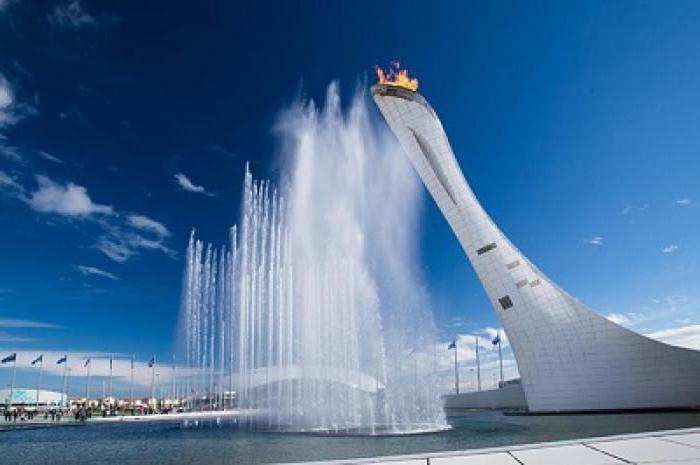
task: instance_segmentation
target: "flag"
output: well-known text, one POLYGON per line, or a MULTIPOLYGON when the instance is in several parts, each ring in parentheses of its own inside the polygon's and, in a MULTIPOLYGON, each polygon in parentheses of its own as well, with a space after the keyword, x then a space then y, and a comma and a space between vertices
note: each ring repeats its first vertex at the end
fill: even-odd
POLYGON ((15 353, 12 354, 4 358, 0 361, 1 364, 4 364, 10 362, 16 362, 17 354, 15 353))
POLYGON ((492 341, 492 343, 495 347, 495 345, 499 345, 501 341, 500 336, 500 334, 497 334, 495 338, 492 341))
POLYGON ((153 356, 148 363, 148 367, 153 367, 155 364, 155 360, 156 362, 155 356, 153 356))
POLYGON ((43 354, 41 354, 35 359, 31 362, 32 367, 34 364, 41 362, 43 365, 43 354))
POLYGON ((84 364, 84 367, 87 367, 89 364, 90 366, 91 360, 89 357, 88 360, 87 358, 84 364))
POLYGON ((131 368, 133 371, 134 365, 134 357, 132 354, 131 363, 131 368))
POLYGON ((448 350, 455 349, 456 349, 456 339, 452 339, 454 340, 449 344, 448 349, 448 350))
POLYGON ((56 364, 62 364, 67 362, 67 355, 64 355, 63 357, 57 360, 56 364))
POLYGON ((110 361, 110 370, 112 370, 113 366, 113 359, 110 355, 109 363, 110 361))

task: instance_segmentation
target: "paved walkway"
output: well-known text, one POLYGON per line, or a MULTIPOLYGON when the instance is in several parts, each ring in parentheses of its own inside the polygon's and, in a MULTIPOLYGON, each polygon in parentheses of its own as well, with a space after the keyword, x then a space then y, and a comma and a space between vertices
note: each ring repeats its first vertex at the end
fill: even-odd
POLYGON ((403 465, 605 465, 628 464, 663 465, 700 465, 700 427, 691 429, 664 431, 556 442, 467 451, 392 457, 381 457, 368 459, 325 462, 314 462, 315 465, 364 464, 403 465))

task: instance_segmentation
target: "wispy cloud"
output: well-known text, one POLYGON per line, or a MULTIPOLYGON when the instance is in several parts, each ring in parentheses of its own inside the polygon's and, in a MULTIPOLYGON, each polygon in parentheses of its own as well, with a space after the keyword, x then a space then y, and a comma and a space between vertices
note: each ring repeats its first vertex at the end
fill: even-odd
MULTIPOLYGON (((16 89, 8 79, 4 75, 0 73, 0 130, 5 129, 17 123, 24 118, 37 113, 36 106, 18 98, 16 89)), ((8 146, 3 142, 7 138, 0 133, 0 154, 7 158, 16 159, 21 158, 17 148, 8 146)))
POLYGON ((194 184, 187 176, 181 173, 178 173, 174 175, 177 184, 184 190, 195 193, 198 193, 209 196, 214 196, 215 194, 207 191, 203 186, 194 184))
POLYGON ((687 206, 691 204, 692 202, 690 198, 684 197, 685 198, 681 198, 675 201, 675 204, 681 206, 687 206))
POLYGON ((582 241, 586 244, 596 246, 602 246, 605 239, 601 236, 595 236, 589 239, 585 239, 582 241))
POLYGON ((120 278, 111 273, 98 268, 89 266, 81 265, 74 265, 75 269, 84 276, 88 276, 92 275, 94 276, 98 276, 114 280, 119 280, 120 278))
POLYGON ((670 344, 693 349, 700 350, 700 325, 686 325, 657 331, 647 334, 648 337, 670 344))
MULTIPOLYGON (((144 228, 142 223, 137 221, 140 226, 134 226, 133 224, 127 223, 130 227, 145 231, 151 234, 150 238, 138 232, 133 231, 118 225, 106 225, 107 233, 101 236, 95 245, 95 247, 109 258, 119 263, 125 262, 137 254, 142 250, 157 250, 171 257, 176 255, 174 251, 167 246, 166 239, 169 234, 160 234, 155 232, 152 224, 150 229, 144 228)), ((162 233, 168 229, 161 225, 165 229, 156 228, 162 233)))
POLYGON ((630 213, 637 212, 642 212, 646 211, 649 207, 649 204, 644 204, 642 205, 637 207, 629 205, 624 207, 621 212, 622 215, 629 215, 630 213))
POLYGON ((18 336, 2 331, 0 331, 0 343, 16 343, 31 342, 37 340, 34 338, 30 338, 26 337, 18 336))
POLYGON ((80 0, 74 0, 74 1, 62 3, 56 6, 48 18, 51 25, 59 29, 79 29, 97 24, 95 17, 86 11, 80 0))
POLYGON ((36 176, 38 186, 35 191, 30 191, 5 172, 0 170, 0 191, 12 196, 25 203, 39 213, 60 215, 67 218, 94 221, 103 231, 98 237, 93 247, 114 261, 122 263, 144 250, 157 250, 173 258, 176 254, 166 243, 171 233, 165 225, 147 216, 135 213, 124 214, 109 205, 99 204, 93 201, 85 187, 73 183, 63 184, 52 180, 45 176, 36 176))
POLYGON ((8 80, 0 73, 0 128, 16 123, 17 116, 14 111, 16 102, 14 92, 8 80))
POLYGON ((8 189, 15 193, 24 191, 24 188, 20 184, 15 181, 13 177, 4 172, 5 171, 0 170, 0 190, 8 189))
POLYGON ((12 4, 16 2, 18 0, 0 0, 0 13, 2 13, 8 7, 12 4))
POLYGON ((632 321, 631 321, 630 317, 624 314, 620 313, 612 313, 607 315, 606 314, 606 318, 614 323, 615 323, 622 326, 626 326, 630 325, 632 321))
POLYGON ((26 202, 35 210, 44 213, 52 213, 72 217, 88 217, 96 214, 107 215, 111 215, 115 212, 111 206, 94 203, 89 196, 86 188, 72 183, 64 185, 55 182, 45 176, 40 175, 36 177, 38 185, 38 189, 30 195, 26 202))
POLYGON ((665 253, 673 253, 679 250, 679 246, 675 244, 670 244, 662 248, 662 252, 665 253))
POLYGON ((47 152, 43 151, 38 151, 40 152, 37 152, 39 156, 45 159, 54 163, 60 164, 64 164, 64 161, 57 157, 47 152))
POLYGON ((0 328, 42 328, 59 329, 63 327, 50 323, 39 321, 23 319, 11 318, 0 318, 0 328))
POLYGON ((132 214, 127 217, 128 224, 135 228, 140 229, 154 233, 158 236, 163 237, 167 237, 171 235, 171 234, 167 227, 161 223, 143 215, 132 214))

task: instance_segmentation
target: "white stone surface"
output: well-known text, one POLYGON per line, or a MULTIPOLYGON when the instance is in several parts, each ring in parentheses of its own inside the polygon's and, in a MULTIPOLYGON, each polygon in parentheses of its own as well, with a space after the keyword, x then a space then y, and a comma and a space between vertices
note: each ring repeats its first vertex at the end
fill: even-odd
POLYGON ((342 460, 322 462, 307 462, 316 465, 429 465, 445 465, 614 465, 618 464, 671 465, 700 465, 700 448, 696 445, 700 437, 700 427, 685 430, 652 432, 585 439, 485 449, 437 453, 416 454, 409 456, 400 456, 342 460))
POLYGON ((664 439, 675 442, 696 447, 700 449, 700 433, 689 433, 685 434, 682 434, 665 436, 664 439))
POLYGON ((430 465, 518 465, 518 463, 509 453, 492 453, 490 454, 480 454, 464 456, 446 457, 431 458, 430 465))
MULTIPOLYGON (((525 257, 499 229, 482 207, 465 179, 438 117, 419 93, 378 85, 373 88, 374 99, 424 183, 453 230, 475 270, 504 328, 516 358, 529 409, 535 412, 604 410, 700 406, 700 352, 668 345, 648 338, 615 324, 591 310, 561 289, 525 257), (512 303, 504 308, 500 301, 512 303)), ((537 214, 537 207, 524 198, 514 207, 537 214)), ((513 189, 511 181, 504 175, 493 180, 501 189, 513 189)), ((578 266, 565 256, 560 259, 573 267, 578 266)), ((533 169, 537 169, 537 161, 532 159, 533 169)))
POLYGON ((595 448, 634 463, 644 463, 664 461, 691 460, 700 460, 700 449, 690 446, 665 440, 658 437, 650 437, 648 438, 638 438, 590 443, 595 448))
POLYGON ((513 451, 512 455, 525 465, 559 465, 563 464, 570 465, 606 465, 621 464, 625 462, 580 444, 564 445, 566 446, 545 447, 513 451))

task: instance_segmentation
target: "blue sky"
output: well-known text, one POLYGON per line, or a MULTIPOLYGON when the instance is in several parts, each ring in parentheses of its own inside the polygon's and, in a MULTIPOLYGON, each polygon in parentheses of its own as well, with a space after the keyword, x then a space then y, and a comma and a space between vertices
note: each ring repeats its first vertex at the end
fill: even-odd
MULTIPOLYGON (((190 3, 0 0, 0 349, 6 351, 99 354, 135 354, 145 361, 154 353, 167 360, 175 339, 184 248, 192 226, 204 240, 224 242, 227 227, 237 221, 244 167, 248 160, 256 177, 279 177, 279 143, 272 130, 277 114, 301 95, 322 100, 327 84, 337 79, 346 99, 359 83, 372 82, 372 67, 399 58, 421 82, 421 90, 439 114, 468 180, 487 210, 516 245, 556 282, 599 312, 637 330, 671 342, 700 347, 700 239, 697 232, 700 221, 700 141, 696 124, 700 118, 700 5, 696 2, 323 2, 209 2, 196 8, 190 3)), ((441 336, 446 341, 458 334, 486 334, 499 325, 475 276, 443 218, 425 192, 420 241, 421 263, 441 336)))

